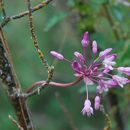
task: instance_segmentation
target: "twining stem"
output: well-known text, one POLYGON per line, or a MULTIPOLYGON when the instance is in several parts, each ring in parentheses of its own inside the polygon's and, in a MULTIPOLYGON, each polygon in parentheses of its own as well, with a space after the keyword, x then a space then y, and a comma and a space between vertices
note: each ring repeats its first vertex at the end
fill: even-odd
MULTIPOLYGON (((6 17, 3 22, 2 22, 0 26, 3 27, 9 22, 13 20, 21 18, 28 15, 29 13, 29 11, 26 11, 22 12, 16 15, 12 16, 6 16, 6 17)), ((44 1, 32 8, 31 7, 31 11, 32 13, 46 6, 52 1, 54 0, 46 0, 44 1)))
POLYGON ((34 128, 30 114, 30 110, 29 112, 26 102, 26 99, 22 96, 20 95, 23 95, 19 81, 17 79, 16 74, 14 70, 12 61, 10 51, 8 47, 7 41, 5 40, 5 36, 4 36, 2 28, 0 26, 0 68, 2 71, 2 75, 0 77, 7 87, 6 89, 7 89, 8 96, 12 105, 14 108, 16 115, 18 119, 18 124, 25 130, 35 130, 34 128))
MULTIPOLYGON (((39 81, 35 83, 26 91, 27 96, 26 94, 27 97, 30 96, 38 94, 40 90, 41 91, 46 85, 46 81, 39 81), (40 85, 44 87, 39 87, 40 85)), ((73 86, 79 83, 83 78, 84 77, 80 77, 78 78, 74 81, 69 83, 61 83, 53 82, 49 82, 48 86, 56 87, 65 88, 73 86)))

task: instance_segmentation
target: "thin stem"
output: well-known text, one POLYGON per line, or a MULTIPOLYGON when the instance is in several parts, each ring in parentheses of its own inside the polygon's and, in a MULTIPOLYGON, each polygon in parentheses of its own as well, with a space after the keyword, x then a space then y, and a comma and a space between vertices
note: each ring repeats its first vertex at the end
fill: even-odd
POLYGON ((4 6, 4 1, 2 0, 0 0, 0 4, 2 11, 4 19, 6 18, 6 12, 4 6))
MULTIPOLYGON (((41 85, 45 87, 46 85, 46 81, 41 81, 34 83, 26 92, 28 98, 28 96, 31 97, 29 96, 35 95, 39 93, 39 90, 40 92, 43 87, 41 88, 42 87, 38 87, 41 85), (33 90, 34 89, 36 90, 33 90)), ((54 87, 66 88, 69 87, 73 86, 79 83, 83 78, 84 77, 80 77, 78 78, 74 81, 69 83, 63 83, 51 82, 50 81, 48 85, 54 87)))
POLYGON ((48 70, 49 65, 48 64, 44 58, 44 54, 43 53, 39 47, 38 41, 36 37, 33 23, 33 19, 32 15, 31 6, 30 0, 27 0, 28 7, 29 13, 28 12, 29 18, 29 22, 30 30, 32 38, 34 45, 35 48, 39 56, 39 57, 44 65, 45 65, 45 66, 48 70))
POLYGON ((19 130, 24 130, 14 118, 10 115, 9 114, 9 119, 16 125, 19 130))
MULTIPOLYGON (((45 87, 43 86, 48 85, 51 80, 53 76, 54 67, 53 66, 49 66, 49 65, 46 60, 45 61, 44 55, 39 46, 38 41, 36 37, 34 28, 32 14, 31 9, 31 5, 30 0, 27 0, 28 8, 29 12, 28 16, 29 14, 29 22, 30 30, 32 38, 34 45, 35 48, 39 56, 39 57, 41 60, 44 66, 47 68, 48 72, 48 77, 46 81, 45 85, 41 85, 41 86, 38 90, 40 91, 45 87)), ((34 93, 33 91, 30 95, 30 96, 33 95, 37 94, 36 90, 34 93)))
POLYGON ((87 58, 86 47, 83 48, 84 56, 84 62, 86 62, 87 58))
MULTIPOLYGON (((18 19, 28 15, 29 13, 29 11, 25 11, 20 13, 17 15, 5 17, 7 18, 2 22, 0 26, 3 27, 9 22, 12 20, 18 19)), ((31 7, 31 11, 32 13, 46 6, 52 1, 54 0, 46 0, 44 1, 32 8, 31 7)))
POLYGON ((86 91, 87 101, 88 99, 88 87, 86 83, 86 91))

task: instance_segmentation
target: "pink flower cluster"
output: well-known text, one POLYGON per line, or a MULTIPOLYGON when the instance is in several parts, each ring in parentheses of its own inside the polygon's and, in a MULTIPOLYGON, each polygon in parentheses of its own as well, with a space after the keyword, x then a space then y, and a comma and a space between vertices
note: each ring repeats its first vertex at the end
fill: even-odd
POLYGON ((126 84, 130 83, 130 80, 127 78, 116 75, 112 75, 111 71, 117 71, 120 73, 130 76, 130 67, 115 67, 116 63, 114 60, 117 58, 117 54, 111 54, 112 48, 108 48, 103 51, 99 52, 99 55, 98 52, 97 42, 93 41, 91 46, 92 46, 93 59, 91 63, 89 64, 86 63, 87 59, 86 50, 89 44, 90 44, 88 31, 87 33, 86 31, 81 42, 82 44, 83 50, 83 54, 82 54, 79 52, 74 52, 74 58, 71 62, 67 59, 61 54, 57 52, 53 51, 50 52, 52 56, 53 56, 59 60, 64 60, 70 63, 73 70, 74 70, 76 78, 77 77, 82 77, 82 78, 84 81, 86 88, 86 99, 84 104, 84 108, 82 110, 83 115, 87 114, 87 116, 91 116, 93 113, 93 107, 91 106, 91 102, 88 97, 88 86, 94 84, 98 85, 97 86, 96 89, 97 89, 96 93, 95 102, 95 110, 99 110, 100 108, 100 94, 107 91, 111 88, 119 86, 122 87, 126 84))

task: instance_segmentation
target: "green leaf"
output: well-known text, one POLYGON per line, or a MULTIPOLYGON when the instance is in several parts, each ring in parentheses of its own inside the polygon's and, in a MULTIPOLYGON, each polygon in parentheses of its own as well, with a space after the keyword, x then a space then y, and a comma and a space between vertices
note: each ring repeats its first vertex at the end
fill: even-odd
POLYGON ((67 16, 68 16, 68 13, 62 12, 55 14, 47 23, 45 29, 44 27, 44 31, 48 31, 52 28, 59 22, 67 16))

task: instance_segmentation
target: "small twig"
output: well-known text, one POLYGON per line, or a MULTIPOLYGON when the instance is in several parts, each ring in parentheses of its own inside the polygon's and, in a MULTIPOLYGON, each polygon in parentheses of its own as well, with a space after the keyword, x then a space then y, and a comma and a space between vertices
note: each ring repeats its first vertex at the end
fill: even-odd
POLYGON ((106 111, 105 110, 104 106, 102 105, 101 104, 100 109, 104 115, 105 116, 106 124, 106 125, 103 130, 110 130, 112 125, 110 117, 106 111))
POLYGON ((37 94, 37 92, 39 93, 44 87, 46 85, 48 85, 51 80, 53 76, 53 72, 54 68, 53 66, 49 66, 49 65, 46 60, 45 61, 44 55, 39 46, 38 41, 36 37, 33 23, 32 12, 30 0, 27 0, 27 2, 29 13, 28 12, 29 18, 29 22, 30 30, 32 38, 34 45, 35 48, 39 56, 39 57, 41 60, 44 66, 47 68, 48 72, 48 77, 45 84, 43 85, 42 84, 40 88, 38 88, 38 90, 39 91, 34 91, 29 95, 27 96, 29 96, 37 94))
POLYGON ((29 18, 29 22, 30 30, 32 38, 34 45, 35 48, 39 56, 39 57, 41 60, 44 66, 48 69, 50 68, 50 67, 44 57, 44 55, 39 46, 38 41, 36 37, 33 23, 32 11, 31 6, 30 0, 27 0, 27 2, 29 13, 28 12, 29 18))
POLYGON ((2 11, 4 19, 6 18, 6 12, 4 6, 4 1, 2 0, 0 0, 0 4, 2 11))
MULTIPOLYGON (((28 15, 29 13, 29 11, 25 11, 20 13, 17 15, 5 17, 7 18, 2 22, 0 26, 3 27, 9 22, 12 20, 18 19, 28 15)), ((31 7, 31 11, 32 13, 48 5, 52 0, 46 0, 44 1, 32 8, 31 7)))
POLYGON ((65 117, 69 124, 72 130, 78 130, 73 120, 69 111, 62 100, 61 101, 60 95, 57 91, 55 94, 57 101, 58 101, 63 112, 65 117))
POLYGON ((128 7, 130 7, 130 2, 128 1, 121 0, 117 0, 118 2, 119 3, 120 3, 128 7))
POLYGON ((17 126, 19 130, 24 130, 14 118, 10 115, 8 116, 11 121, 17 126))

